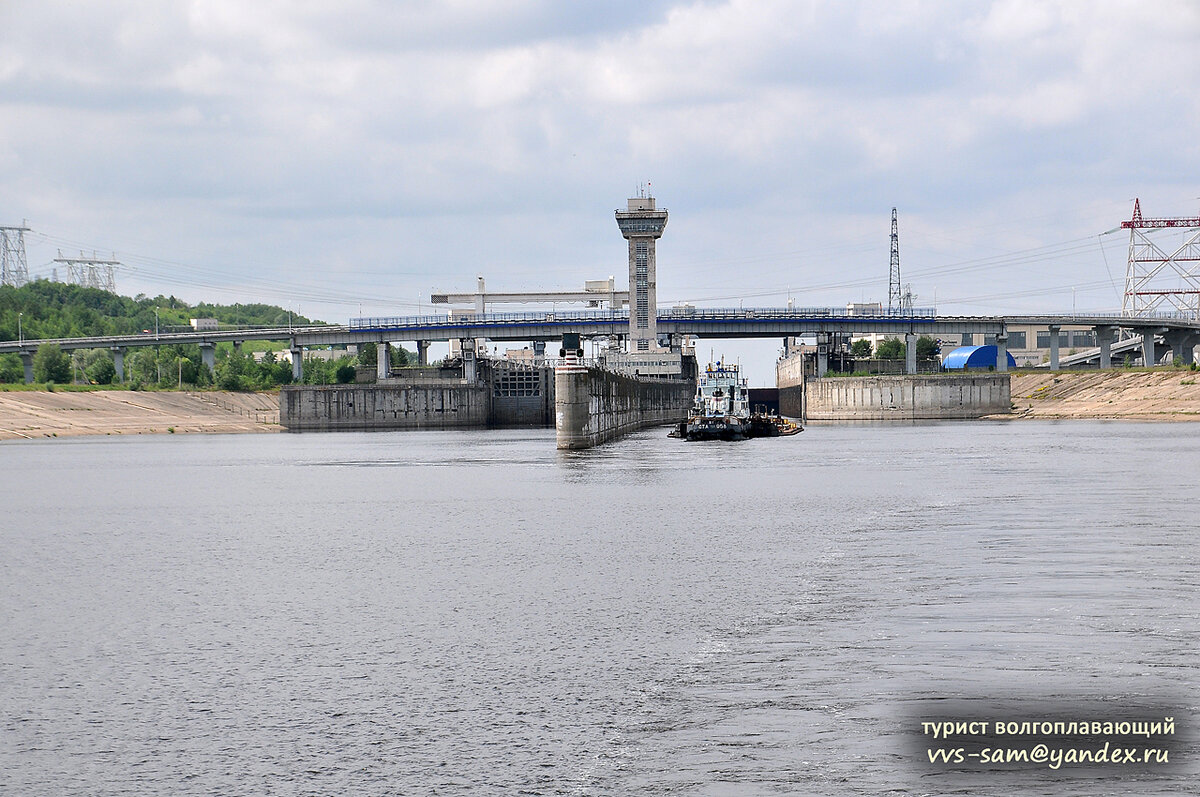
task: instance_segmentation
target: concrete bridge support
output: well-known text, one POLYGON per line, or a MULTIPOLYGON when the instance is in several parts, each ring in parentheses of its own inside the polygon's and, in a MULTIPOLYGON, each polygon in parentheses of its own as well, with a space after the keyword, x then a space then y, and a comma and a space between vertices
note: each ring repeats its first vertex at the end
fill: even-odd
POLYGON ((825 376, 828 371, 828 360, 832 336, 827 333, 819 333, 817 336, 817 357, 816 374, 817 378, 821 378, 825 376))
POLYGON ((116 381, 119 383, 124 383, 124 349, 120 347, 112 347, 110 349, 114 364, 116 381))
POLYGON ((1007 332, 1003 332, 996 336, 997 355, 996 373, 1006 373, 1008 370, 1008 358, 1007 347, 1008 337, 1007 332))
POLYGON ((22 351, 18 353, 23 365, 24 373, 24 379, 26 384, 32 384, 34 380, 33 362, 34 352, 30 351, 22 351))
POLYGON ((377 381, 381 381, 391 376, 391 346, 389 342, 381 341, 377 346, 377 381))
POLYGON ((1197 340, 1195 333, 1187 330, 1176 330, 1166 333, 1165 338, 1167 343, 1171 350, 1172 358, 1178 359, 1185 366, 1193 364, 1194 360, 1194 350, 1197 340))
POLYGON ((428 353, 430 342, 426 340, 417 340, 416 343, 418 362, 418 366, 428 366, 428 353))
POLYGON ((210 374, 215 373, 215 344, 211 343, 200 343, 200 349, 202 364, 209 370, 210 374))
POLYGON ((290 350, 292 361, 292 370, 293 382, 298 384, 303 381, 303 347, 299 346, 293 344, 290 350))
POLYGON ((1049 325, 1049 367, 1052 372, 1056 372, 1060 370, 1060 340, 1059 338, 1061 327, 1057 325, 1049 325))
POLYGON ((905 373, 911 375, 917 372, 917 349, 916 344, 917 340, 917 336, 908 332, 905 336, 905 373))
POLYGON ((1096 326, 1094 329, 1096 336, 1099 349, 1099 368, 1103 370, 1111 368, 1111 346, 1113 338, 1114 327, 1110 326, 1096 326))
POLYGON ((1143 331, 1142 351, 1143 363, 1146 367, 1154 367, 1157 363, 1155 340, 1156 334, 1155 330, 1148 329, 1143 331))

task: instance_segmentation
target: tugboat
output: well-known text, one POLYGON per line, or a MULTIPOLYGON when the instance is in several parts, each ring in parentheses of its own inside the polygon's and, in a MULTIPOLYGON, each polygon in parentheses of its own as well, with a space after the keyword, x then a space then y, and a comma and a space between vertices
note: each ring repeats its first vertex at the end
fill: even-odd
POLYGON ((711 362, 698 378, 697 392, 687 420, 680 422, 668 435, 686 440, 742 440, 754 437, 771 437, 796 434, 803 429, 790 421, 765 413, 751 413, 747 381, 740 376, 739 366, 711 362))

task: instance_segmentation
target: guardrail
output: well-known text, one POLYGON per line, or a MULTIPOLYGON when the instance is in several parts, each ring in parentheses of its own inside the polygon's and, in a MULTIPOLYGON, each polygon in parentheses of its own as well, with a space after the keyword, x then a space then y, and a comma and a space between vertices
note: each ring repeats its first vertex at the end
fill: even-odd
MULTIPOLYGON (((351 330, 406 328, 425 326, 461 327, 483 324, 516 324, 570 322, 626 322, 629 317, 628 308, 607 310, 576 310, 509 313, 466 313, 454 316, 438 315, 350 318, 347 326, 351 330)), ((657 317, 660 321, 716 320, 780 320, 822 318, 835 319, 913 319, 927 320, 936 318, 936 309, 927 308, 848 310, 844 308, 822 307, 803 308, 675 308, 658 310, 657 317)))

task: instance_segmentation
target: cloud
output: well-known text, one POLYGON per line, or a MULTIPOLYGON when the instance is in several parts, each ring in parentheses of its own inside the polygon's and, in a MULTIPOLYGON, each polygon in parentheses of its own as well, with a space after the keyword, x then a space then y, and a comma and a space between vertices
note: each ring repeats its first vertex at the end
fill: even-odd
MULTIPOLYGON (((660 260, 664 296, 724 295, 803 283, 835 286, 810 297, 815 303, 863 298, 864 288, 835 287, 875 277, 886 294, 887 213, 900 205, 904 258, 929 266, 1096 233, 1114 226, 1134 194, 1166 214, 1195 195, 1196 144, 1199 8, 1188 2, 826 2, 794 0, 572 4, 544 0, 523 2, 140 2, 118 0, 101 5, 46 2, 8 11, 0 67, 2 214, 79 241, 235 273, 248 262, 278 293, 237 298, 286 301, 289 285, 321 286, 336 273, 338 290, 411 301, 431 288, 468 288, 482 268, 494 285, 560 287, 622 271, 624 250, 610 213, 640 181, 650 180, 673 215, 660 260)), ((1095 253, 1045 265, 1048 286, 1104 267, 1095 253)), ((970 297, 978 273, 944 277, 939 292, 970 297)), ((196 298, 210 298, 216 279, 195 286, 196 298)), ((328 317, 345 315, 345 305, 329 304, 328 317)))

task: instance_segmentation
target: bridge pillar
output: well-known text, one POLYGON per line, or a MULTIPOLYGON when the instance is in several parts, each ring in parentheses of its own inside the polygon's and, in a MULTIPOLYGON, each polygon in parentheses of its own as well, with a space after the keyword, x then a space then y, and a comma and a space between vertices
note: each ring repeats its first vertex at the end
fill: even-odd
POLYGON ((233 344, 234 353, 240 355, 242 352, 242 347, 243 341, 234 340, 232 346, 233 344))
POLYGON ((1061 327, 1058 325, 1049 325, 1049 367, 1052 372, 1056 372, 1060 370, 1060 342, 1059 338, 1061 327))
POLYGON ((1191 365, 1194 361, 1194 350, 1196 343, 1196 336, 1194 332, 1187 330, 1173 330, 1165 335, 1166 341, 1171 350, 1172 357, 1180 360, 1183 365, 1191 365))
POLYGON ((209 370, 210 374, 215 373, 215 344, 208 342, 204 342, 199 345, 201 356, 202 364, 209 370))
POLYGON ((474 383, 477 374, 476 343, 475 339, 462 339, 460 342, 460 350, 463 363, 463 379, 474 383))
POLYGON ((391 377, 391 346, 389 342, 383 341, 378 344, 377 349, 377 382, 391 377))
POLYGON ((917 335, 910 333, 905 333, 905 372, 910 375, 917 374, 917 353, 916 349, 917 335))
POLYGON ((1097 338, 1097 342, 1099 349, 1099 369, 1107 369, 1111 368, 1111 348, 1113 333, 1115 328, 1111 326, 1097 325, 1094 329, 1097 338))
POLYGON ((1008 369, 1008 357, 1007 348, 1008 336, 1006 331, 1002 331, 996 338, 997 355, 996 370, 997 373, 1007 373, 1008 369))
POLYGON ((430 342, 425 340, 417 340, 416 343, 419 366, 428 366, 428 351, 430 342))
POLYGON ((293 382, 298 384, 303 381, 303 347, 293 344, 290 350, 292 361, 292 370, 293 382))
POLYGON ((1157 363, 1157 359, 1155 355, 1155 331, 1147 328, 1143 333, 1142 349, 1143 363, 1146 367, 1154 367, 1157 363))
POLYGON ((20 351, 19 356, 22 362, 24 371, 24 380, 26 384, 32 384, 34 380, 33 362, 34 352, 30 351, 20 351))
POLYGON ((828 370, 828 344, 818 342, 817 349, 817 363, 816 378, 824 378, 828 370))
POLYGON ((114 364, 116 380, 119 384, 124 382, 124 349, 118 346, 110 347, 110 349, 114 364))

